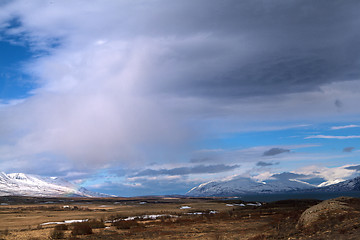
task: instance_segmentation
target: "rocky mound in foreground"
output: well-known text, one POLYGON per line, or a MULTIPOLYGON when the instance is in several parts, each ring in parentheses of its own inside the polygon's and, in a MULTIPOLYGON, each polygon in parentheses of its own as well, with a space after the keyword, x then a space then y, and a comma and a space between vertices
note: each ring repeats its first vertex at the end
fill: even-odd
POLYGON ((309 208, 303 212, 298 221, 297 228, 300 229, 310 229, 315 230, 325 228, 333 229, 336 228, 340 231, 345 231, 349 228, 359 227, 359 223, 358 219, 360 215, 360 199, 356 198, 348 197, 341 197, 333 199, 327 200, 309 208), (354 218, 357 221, 353 221, 354 218))

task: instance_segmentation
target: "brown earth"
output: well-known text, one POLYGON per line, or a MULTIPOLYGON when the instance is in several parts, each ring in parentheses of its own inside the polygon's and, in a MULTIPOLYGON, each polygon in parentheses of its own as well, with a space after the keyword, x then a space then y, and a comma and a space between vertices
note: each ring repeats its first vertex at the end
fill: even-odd
POLYGON ((19 239, 61 239, 53 237, 63 237, 63 239, 200 239, 247 239, 251 240, 274 239, 360 239, 360 226, 359 213, 360 199, 348 198, 341 198, 322 202, 315 200, 287 200, 264 204, 260 206, 244 206, 236 205, 244 202, 237 199, 197 198, 163 198, 121 199, 117 198, 101 199, 45 199, 27 198, 5 199, 0 197, 0 203, 10 204, 0 206, 0 239, 12 240, 19 239), (40 225, 44 223, 81 219, 89 219, 87 223, 92 229, 92 235, 76 235, 72 234, 78 226, 74 224, 67 224, 67 230, 55 230, 56 224, 40 225), (135 219, 131 221, 124 221, 120 219, 139 215, 160 214, 165 215, 156 219, 135 219), (180 209, 181 205, 192 207, 187 209, 180 209), (188 214, 201 212, 203 214, 188 214), (146 202, 144 205, 139 202, 146 202))

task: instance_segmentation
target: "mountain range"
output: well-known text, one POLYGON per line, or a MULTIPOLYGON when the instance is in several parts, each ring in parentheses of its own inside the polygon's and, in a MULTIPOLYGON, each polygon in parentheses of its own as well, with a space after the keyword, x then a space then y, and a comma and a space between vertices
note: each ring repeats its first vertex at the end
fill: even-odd
POLYGON ((43 177, 36 175, 27 174, 21 173, 15 173, 7 174, 3 172, 0 172, 0 196, 23 196, 46 197, 108 197, 109 195, 93 192, 69 182, 63 179, 55 177, 43 177))
POLYGON ((250 194, 274 193, 297 192, 337 192, 356 191, 360 191, 360 177, 359 177, 335 184, 330 185, 323 187, 318 187, 314 185, 294 179, 276 179, 265 182, 257 182, 251 178, 238 177, 228 180, 212 181, 201 184, 187 192, 186 195, 202 197, 207 196, 232 196, 250 194))
MULTIPOLYGON (((282 178, 269 180, 265 182, 258 182, 250 178, 239 177, 226 180, 212 181, 205 183, 193 188, 185 194, 188 196, 202 197, 211 196, 233 196, 251 194, 261 194, 265 193, 270 194, 275 193, 325 192, 343 192, 360 191, 360 177, 327 186, 320 187, 295 179, 288 179, 282 178)), ((61 178, 55 177, 44 177, 36 175, 20 173, 15 173, 7 174, 0 171, 0 196, 23 196, 46 197, 108 197, 111 195, 93 192, 69 182, 61 178)))

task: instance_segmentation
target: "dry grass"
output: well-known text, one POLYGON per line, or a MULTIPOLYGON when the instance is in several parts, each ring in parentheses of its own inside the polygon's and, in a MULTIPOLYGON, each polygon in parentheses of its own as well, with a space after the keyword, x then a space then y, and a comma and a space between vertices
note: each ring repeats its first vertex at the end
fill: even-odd
POLYGON ((93 233, 92 228, 89 222, 79 222, 77 223, 73 223, 72 225, 72 229, 71 233, 73 236, 82 235, 88 235, 93 233))
MULTIPOLYGON (((66 202, 46 204, 29 203, 24 205, 19 203, 0 207, 0 239, 58 239, 62 236, 66 239, 191 239, 250 239, 254 240, 271 239, 306 239, 307 233, 295 228, 298 219, 301 213, 310 206, 315 205, 318 201, 282 201, 269 204, 259 207, 226 207, 227 202, 211 199, 146 199, 148 204, 138 204, 142 199, 135 199, 123 201, 116 199, 89 200, 67 199, 66 202), (141 216, 151 214, 161 214, 168 215, 157 219, 138 219, 127 221, 120 220, 130 216, 141 216), (76 219, 90 219, 84 223, 58 225, 39 225, 46 222, 57 222, 76 219), (192 207, 183 211, 179 208, 184 205, 192 207), (186 213, 201 212, 206 214, 196 215, 190 215, 186 213), (210 210, 217 210, 217 214, 210 214, 210 210), (63 206, 71 206, 64 209, 63 206)), ((360 227, 359 221, 357 224, 347 225, 343 228, 336 230, 336 234, 343 236, 354 233, 356 226, 360 227)), ((347 219, 333 219, 331 215, 326 217, 334 222, 347 219)), ((359 216, 358 212, 354 215, 359 216)))

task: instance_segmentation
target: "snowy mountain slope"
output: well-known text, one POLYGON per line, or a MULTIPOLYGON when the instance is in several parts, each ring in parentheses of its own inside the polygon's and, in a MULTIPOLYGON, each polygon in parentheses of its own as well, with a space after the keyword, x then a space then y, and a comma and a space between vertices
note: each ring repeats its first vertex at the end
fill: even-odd
POLYGON ((314 189, 312 189, 309 191, 316 192, 341 192, 356 191, 360 191, 360 177, 358 177, 338 183, 314 189))
POLYGON ((92 192, 84 188, 81 188, 69 182, 59 178, 42 177, 40 176, 21 173, 15 173, 7 174, 0 171, 0 196, 14 195, 23 196, 50 197, 64 197, 68 196, 85 197, 104 197, 109 196, 104 194, 92 192))
POLYGON ((272 180, 266 182, 257 182, 249 178, 239 177, 230 180, 222 181, 213 181, 206 183, 200 185, 194 188, 187 192, 187 195, 194 196, 230 196, 242 194, 267 193, 283 192, 288 191, 293 191, 313 188, 316 186, 295 180, 290 179, 272 180))

